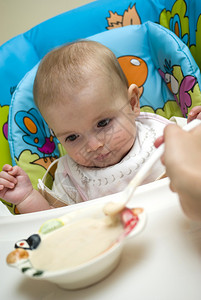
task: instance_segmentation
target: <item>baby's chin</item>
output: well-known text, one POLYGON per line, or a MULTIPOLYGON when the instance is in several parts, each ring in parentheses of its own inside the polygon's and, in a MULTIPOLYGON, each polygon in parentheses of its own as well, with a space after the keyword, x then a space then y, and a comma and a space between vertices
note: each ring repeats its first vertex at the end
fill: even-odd
POLYGON ((89 161, 85 164, 80 164, 84 167, 93 168, 105 168, 110 167, 117 164, 121 162, 123 158, 127 155, 130 150, 130 148, 128 151, 121 156, 117 157, 112 157, 114 158, 110 160, 100 161, 90 161, 89 163, 89 161))
POLYGON ((88 168, 106 168, 114 165, 118 163, 119 162, 113 163, 96 163, 92 162, 88 164, 81 164, 81 166, 88 168))
POLYGON ((105 161, 100 162, 99 160, 99 162, 95 161, 91 161, 83 164, 79 164, 82 166, 88 168, 106 168, 114 165, 118 163, 120 161, 118 160, 114 161, 107 161, 103 162, 105 161))

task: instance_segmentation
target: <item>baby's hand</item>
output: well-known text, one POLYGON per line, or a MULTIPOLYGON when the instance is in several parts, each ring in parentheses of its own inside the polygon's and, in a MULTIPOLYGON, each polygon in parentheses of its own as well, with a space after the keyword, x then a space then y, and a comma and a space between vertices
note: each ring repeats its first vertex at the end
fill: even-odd
POLYGON ((0 198, 4 199, 4 200, 17 205, 18 204, 22 202, 32 191, 33 189, 32 185, 28 176, 20 167, 16 166, 12 167, 12 166, 8 164, 4 165, 2 170, 0 173, 0 198))
POLYGON ((201 106, 196 106, 192 108, 188 115, 187 123, 188 121, 188 123, 195 119, 197 119, 201 120, 201 106))
POLYGON ((4 165, 2 171, 0 173, 0 193, 2 193, 1 191, 6 188, 8 189, 12 189, 14 188, 16 183, 17 183, 17 179, 15 177, 8 173, 10 172, 8 171, 12 172, 12 166, 11 166, 7 164, 8 165, 4 165))

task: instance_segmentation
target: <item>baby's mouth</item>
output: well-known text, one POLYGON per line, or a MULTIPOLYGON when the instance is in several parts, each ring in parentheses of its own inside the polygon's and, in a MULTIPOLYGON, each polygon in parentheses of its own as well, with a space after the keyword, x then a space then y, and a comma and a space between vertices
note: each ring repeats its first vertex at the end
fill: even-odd
POLYGON ((106 159, 110 156, 111 152, 108 152, 104 154, 100 154, 95 157, 95 160, 100 161, 102 161, 106 159))

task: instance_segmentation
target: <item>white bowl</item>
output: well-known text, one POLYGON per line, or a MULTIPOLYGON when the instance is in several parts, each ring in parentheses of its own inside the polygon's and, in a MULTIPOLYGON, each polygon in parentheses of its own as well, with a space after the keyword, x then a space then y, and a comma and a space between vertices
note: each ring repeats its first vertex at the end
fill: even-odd
MULTIPOLYGON (((104 217, 103 208, 104 204, 99 203, 95 208, 90 207, 84 208, 67 214, 59 218, 50 220, 42 224, 37 234, 33 234, 27 239, 17 241, 15 245, 15 250, 8 254, 7 258, 7 262, 9 266, 15 267, 29 277, 39 280, 46 280, 52 282, 65 289, 78 289, 86 287, 99 281, 108 275, 117 265, 120 259, 124 244, 127 238, 133 237, 142 231, 146 222, 146 216, 144 210, 136 208, 130 210, 135 213, 132 222, 125 227, 115 243, 97 256, 81 264, 74 267, 52 271, 48 270, 35 269, 32 264, 31 256, 35 249, 40 250, 39 244, 40 245, 52 234, 58 234, 60 230, 66 228, 74 222, 91 218, 95 219, 104 217)), ((58 247, 53 242, 50 247, 58 247)))

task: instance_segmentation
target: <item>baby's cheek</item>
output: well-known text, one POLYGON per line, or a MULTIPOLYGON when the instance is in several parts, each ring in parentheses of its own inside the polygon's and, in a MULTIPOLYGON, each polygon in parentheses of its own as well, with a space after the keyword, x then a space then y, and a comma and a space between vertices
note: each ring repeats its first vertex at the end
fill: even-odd
POLYGON ((72 156, 69 155, 77 164, 88 167, 89 166, 91 165, 90 155, 87 155, 87 153, 83 151, 79 151, 81 152, 77 152, 77 153, 72 155, 72 156))

